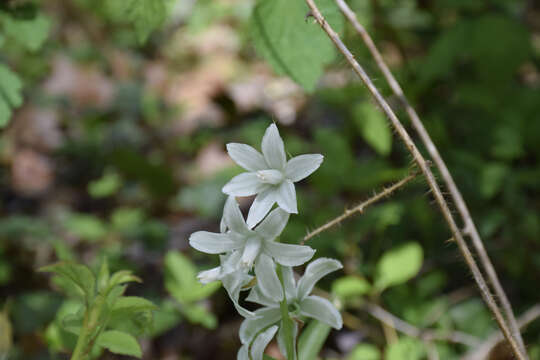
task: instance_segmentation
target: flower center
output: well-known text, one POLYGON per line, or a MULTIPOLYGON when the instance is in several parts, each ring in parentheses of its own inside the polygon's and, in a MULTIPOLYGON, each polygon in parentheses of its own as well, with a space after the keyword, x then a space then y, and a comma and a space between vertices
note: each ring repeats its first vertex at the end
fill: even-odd
POLYGON ((284 177, 283 173, 281 171, 273 169, 269 169, 267 170, 260 170, 256 172, 258 178, 261 182, 270 184, 275 185, 279 184, 283 181, 284 177))

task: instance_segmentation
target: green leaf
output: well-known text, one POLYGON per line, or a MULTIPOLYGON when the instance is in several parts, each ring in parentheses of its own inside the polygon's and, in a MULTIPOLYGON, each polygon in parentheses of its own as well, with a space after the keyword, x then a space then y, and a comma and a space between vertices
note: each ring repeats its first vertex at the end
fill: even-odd
POLYGON ((108 262, 106 258, 105 257, 102 261, 98 275, 97 280, 98 291, 100 292, 105 290, 107 288, 109 280, 110 273, 109 270, 108 262))
POLYGON ((337 296, 342 299, 354 297, 358 297, 368 293, 371 288, 371 284, 363 278, 358 277, 354 276, 345 276, 334 281, 332 285, 332 292, 337 296))
POLYGON ((152 302, 144 298, 132 296, 124 296, 117 299, 113 306, 112 312, 121 312, 119 311, 130 313, 155 310, 158 308, 152 302))
POLYGON ((177 301, 184 304, 203 299, 209 296, 221 286, 219 282, 215 282, 204 285, 200 284, 196 278, 196 273, 195 268, 190 260, 179 252, 169 251, 165 257, 165 287, 177 301))
MULTIPOLYGON (((323 73, 324 67, 335 58, 336 52, 334 46, 319 26, 310 19, 305 19, 308 9, 304 1, 274 0, 258 0, 252 17, 251 30, 255 47, 258 53, 266 59, 278 74, 286 74, 308 91, 313 91, 319 79, 323 73)), ((332 0, 318 0, 317 4, 327 20, 337 33, 342 32, 344 25, 342 16, 339 10, 332 0)))
POLYGON ((122 184, 122 181, 119 175, 115 172, 107 172, 100 178, 89 183, 88 186, 88 191, 91 196, 95 198, 102 198, 107 197, 113 195, 118 191, 122 184))
POLYGON ((132 356, 139 358, 142 356, 142 351, 136 339, 132 335, 122 332, 114 330, 110 330, 104 332, 98 337, 97 342, 98 345, 103 347, 116 354, 132 356))
POLYGON ((390 286, 398 285, 407 281, 416 275, 422 266, 423 256, 423 251, 421 246, 417 243, 411 242, 383 254, 377 265, 375 280, 375 287, 381 291, 390 286))
POLYGON ((298 360, 307 360, 316 359, 330 332, 331 326, 313 319, 310 323, 302 333, 299 339, 298 346, 298 360))
POLYGON ((217 319, 214 314, 213 314, 204 307, 200 305, 194 304, 190 304, 182 306, 182 313, 191 323, 196 324, 200 324, 205 327, 209 329, 215 329, 217 326, 217 319))
POLYGON ((368 102, 364 102, 355 106, 353 109, 353 113, 354 121, 366 142, 374 148, 379 154, 384 156, 390 154, 392 143, 392 132, 388 123, 381 111, 374 105, 368 102))
POLYGON ((95 289, 96 279, 93 273, 87 266, 69 262, 61 262, 43 267, 38 270, 41 272, 50 272, 56 274, 65 281, 71 287, 77 289, 80 294, 83 295, 87 302, 90 302, 93 298, 95 294, 95 289))
POLYGON ((111 289, 116 286, 122 284, 130 282, 136 282, 141 283, 142 281, 140 278, 132 274, 132 272, 128 270, 122 270, 113 274, 110 279, 109 284, 109 288, 111 289))
POLYGON ((48 37, 51 25, 50 19, 42 14, 38 14, 30 19, 9 16, 9 15, 2 16, 2 22, 4 31, 7 37, 14 39, 19 44, 30 51, 36 51, 40 49, 48 37))
POLYGON ((152 31, 159 27, 164 22, 166 15, 166 5, 164 0, 125 0, 121 1, 115 0, 108 0, 106 3, 107 10, 110 16, 117 20, 121 20, 131 22, 135 30, 137 38, 140 43, 144 43, 152 31))
POLYGON ((381 355, 379 349, 375 346, 370 344, 361 344, 356 346, 346 359, 349 360, 381 360, 381 355))
POLYGON ((4 65, 0 64, 0 129, 6 126, 12 114, 12 109, 21 105, 22 103, 22 83, 19 77, 4 65))
POLYGON ((81 214, 71 214, 68 218, 64 225, 67 230, 74 235, 82 239, 93 242, 102 239, 107 233, 107 227, 105 223, 97 217, 93 215, 81 214))
POLYGON ((422 344, 419 340, 410 338, 400 338, 397 342, 390 344, 387 348, 385 352, 385 360, 419 360, 423 358, 425 352, 422 344))

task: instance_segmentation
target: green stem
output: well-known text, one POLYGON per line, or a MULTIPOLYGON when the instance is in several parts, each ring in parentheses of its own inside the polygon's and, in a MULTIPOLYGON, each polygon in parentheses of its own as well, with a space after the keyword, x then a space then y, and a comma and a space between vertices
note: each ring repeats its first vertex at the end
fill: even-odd
POLYGON ((287 360, 296 360, 297 356, 295 352, 294 340, 293 331, 293 321, 290 317, 289 314, 285 288, 283 280, 281 266, 277 263, 277 272, 283 291, 284 296, 282 302, 281 300, 280 306, 284 335, 286 342, 287 360))
POLYGON ((85 315, 82 328, 77 341, 76 346, 71 357, 71 360, 84 360, 84 356, 87 351, 86 350, 89 340, 89 336, 91 331, 88 328, 88 310, 85 315))

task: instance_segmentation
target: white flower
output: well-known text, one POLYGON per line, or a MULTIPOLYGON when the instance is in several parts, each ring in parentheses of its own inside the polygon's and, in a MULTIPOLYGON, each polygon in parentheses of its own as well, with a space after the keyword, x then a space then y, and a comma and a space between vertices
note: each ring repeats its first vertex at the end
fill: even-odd
MULTIPOLYGON (((260 289, 267 297, 280 301, 283 297, 283 292, 278 278, 275 271, 275 265, 273 260, 285 266, 298 266, 311 259, 315 251, 309 246, 296 245, 279 243, 274 240, 281 233, 287 223, 289 217, 288 213, 279 208, 274 210, 253 230, 248 227, 241 213, 237 203, 233 197, 229 197, 224 208, 224 223, 229 230, 225 233, 213 233, 205 231, 200 231, 191 235, 189 239, 190 245, 197 250, 211 254, 231 253, 226 262, 230 266, 225 274, 229 274, 238 271, 248 272, 253 266, 260 289)), ((199 275, 201 279, 214 278, 219 274, 223 275, 223 261, 220 274, 215 268, 199 275)), ((238 282, 235 277, 236 288, 238 282)))
POLYGON ((228 195, 237 196, 248 196, 257 194, 248 214, 247 223, 250 228, 262 220, 276 202, 280 208, 289 213, 298 213, 295 188, 293 183, 302 180, 318 169, 323 160, 323 156, 319 154, 307 154, 294 157, 287 162, 283 142, 275 124, 271 124, 266 130, 261 143, 262 154, 252 147, 246 144, 232 143, 227 144, 227 149, 230 156, 236 163, 248 171, 233 178, 221 190, 228 195))
MULTIPOLYGON (((340 313, 330 301, 318 296, 310 295, 317 281, 329 273, 342 268, 341 263, 337 260, 325 258, 319 258, 308 265, 304 274, 296 284, 292 267, 282 267, 283 282, 290 316, 295 318, 304 317, 316 319, 337 329, 341 329, 343 321, 340 313)), ((255 317, 244 320, 240 328, 240 339, 246 349, 258 338, 258 334, 267 327, 281 322, 280 303, 265 295, 257 283, 250 293, 246 300, 266 306, 255 311, 255 317)), ((284 340, 283 326, 281 326, 278 335, 278 342, 283 349, 284 340)))

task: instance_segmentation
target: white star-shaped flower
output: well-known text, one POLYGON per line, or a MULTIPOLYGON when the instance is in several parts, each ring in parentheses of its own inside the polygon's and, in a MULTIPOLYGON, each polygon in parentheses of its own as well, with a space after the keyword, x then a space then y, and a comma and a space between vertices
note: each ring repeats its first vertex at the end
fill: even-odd
POLYGON ((276 202, 280 208, 289 213, 298 213, 296 195, 294 183, 305 178, 318 169, 323 160, 323 156, 319 154, 306 154, 297 156, 287 161, 283 141, 275 124, 271 124, 266 130, 261 143, 262 154, 252 147, 246 144, 232 143, 227 144, 227 150, 231 158, 239 165, 248 171, 238 175, 229 181, 222 189, 224 193, 233 196, 248 196, 257 194, 248 214, 247 225, 251 228, 262 220, 276 202))
POLYGON ((230 274, 239 270, 249 271, 253 267, 261 291, 268 297, 280 301, 283 297, 283 292, 278 278, 276 274, 274 261, 285 266, 299 266, 310 259, 316 251, 308 246, 279 243, 275 241, 286 225, 289 217, 288 213, 279 208, 273 210, 254 230, 248 227, 234 197, 229 197, 224 208, 224 223, 229 230, 224 233, 215 233, 204 231, 199 231, 192 234, 189 239, 190 246, 200 251, 211 254, 217 254, 232 253, 229 257, 223 259, 221 270, 216 268, 200 274, 200 278, 204 280, 218 279, 220 275, 230 274), (227 264, 227 269, 222 265, 227 264))
MULTIPOLYGON (((304 274, 296 284, 292 267, 282 267, 283 282, 290 316, 296 318, 304 317, 316 319, 337 329, 341 328, 343 323, 341 315, 331 302, 319 296, 310 295, 316 283, 327 274, 342 268, 342 264, 337 260, 325 258, 319 258, 308 265, 304 274)), ((277 330, 276 324, 279 324, 278 343, 284 354, 285 343, 279 302, 266 296, 257 283, 250 293, 246 300, 266 306, 255 311, 253 317, 245 319, 240 328, 240 338, 243 345, 239 352, 238 359, 248 359, 247 354, 251 354, 253 359, 257 359, 261 347, 265 348, 277 330), (260 333, 270 326, 274 330, 260 333)), ((293 337, 296 337, 297 329, 295 324, 293 337)))

